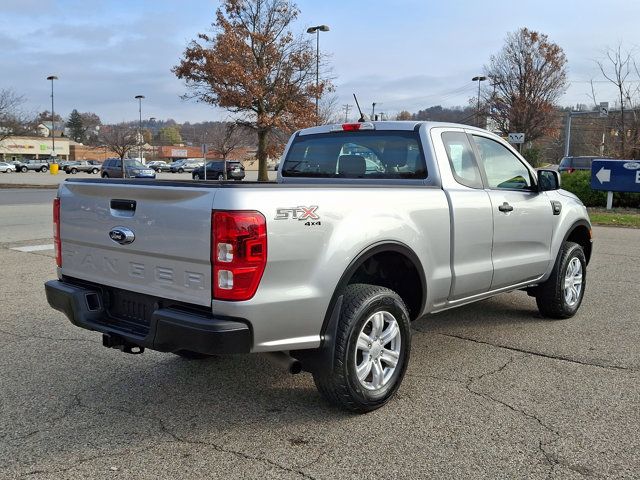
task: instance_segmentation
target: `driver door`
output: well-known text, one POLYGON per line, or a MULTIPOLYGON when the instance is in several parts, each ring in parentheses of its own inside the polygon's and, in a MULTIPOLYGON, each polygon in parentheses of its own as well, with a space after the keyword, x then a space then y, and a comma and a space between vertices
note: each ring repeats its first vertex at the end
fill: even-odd
POLYGON ((491 202, 494 227, 492 257, 494 271, 491 286, 491 290, 509 286, 537 278, 544 274, 551 259, 550 254, 553 223, 552 219, 553 213, 550 201, 545 192, 538 192, 530 170, 509 148, 497 141, 472 132, 474 141, 486 181, 486 189, 491 202))

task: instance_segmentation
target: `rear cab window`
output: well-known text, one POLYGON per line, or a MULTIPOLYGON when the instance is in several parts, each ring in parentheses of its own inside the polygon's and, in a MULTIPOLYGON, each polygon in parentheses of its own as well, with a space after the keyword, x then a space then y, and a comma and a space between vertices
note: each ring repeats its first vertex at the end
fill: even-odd
POLYGON ((368 131, 341 131, 321 134, 299 135, 294 139, 285 159, 281 172, 284 177, 374 179, 423 179, 427 177, 425 158, 421 149, 419 135, 416 131, 370 130, 368 131))

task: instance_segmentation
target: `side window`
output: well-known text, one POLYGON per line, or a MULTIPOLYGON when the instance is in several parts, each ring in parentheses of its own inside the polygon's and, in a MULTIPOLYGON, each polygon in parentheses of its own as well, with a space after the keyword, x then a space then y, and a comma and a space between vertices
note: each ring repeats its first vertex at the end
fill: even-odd
POLYGON ((467 136, 464 132, 443 132, 442 137, 452 171, 457 182, 463 185, 473 188, 481 188, 483 187, 479 169, 476 163, 475 157, 467 136))
POLYGON ((509 150, 506 147, 495 141, 484 137, 474 135, 474 139, 479 151, 482 163, 484 167, 489 188, 510 189, 529 189, 532 185, 532 179, 529 171, 523 163, 509 150))

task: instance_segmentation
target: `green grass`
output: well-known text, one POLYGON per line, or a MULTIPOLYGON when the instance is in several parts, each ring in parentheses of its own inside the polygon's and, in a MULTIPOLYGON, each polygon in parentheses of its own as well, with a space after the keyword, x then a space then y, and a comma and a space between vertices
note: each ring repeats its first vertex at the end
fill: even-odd
POLYGON ((610 211, 600 208, 588 208, 591 221, 594 225, 616 226, 636 228, 640 228, 640 209, 614 209, 610 211))

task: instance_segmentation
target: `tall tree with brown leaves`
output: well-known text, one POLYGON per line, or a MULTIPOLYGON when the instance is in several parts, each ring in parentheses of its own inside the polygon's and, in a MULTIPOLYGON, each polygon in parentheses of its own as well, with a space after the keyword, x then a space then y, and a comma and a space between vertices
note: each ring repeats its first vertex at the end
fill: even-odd
POLYGON ((553 133, 558 128, 554 111, 555 105, 567 87, 566 57, 561 47, 554 43, 550 42, 547 35, 521 27, 517 32, 509 33, 502 49, 497 55, 493 55, 485 69, 486 75, 490 80, 489 84, 484 90, 484 97, 489 116, 497 125, 501 132, 505 134, 512 132, 525 133, 526 141, 532 141, 545 135, 553 133))
POLYGON ((295 36, 290 30, 291 24, 299 14, 298 8, 287 0, 224 0, 217 12, 213 35, 199 34, 197 39, 189 43, 179 64, 172 69, 178 78, 185 80, 188 91, 185 97, 224 108, 237 115, 237 123, 256 130, 258 141, 259 180, 267 181, 267 161, 271 138, 276 131, 288 131, 315 124, 314 102, 316 94, 321 95, 328 85, 324 80, 316 90, 315 81, 315 54, 312 44, 301 35, 295 36))

